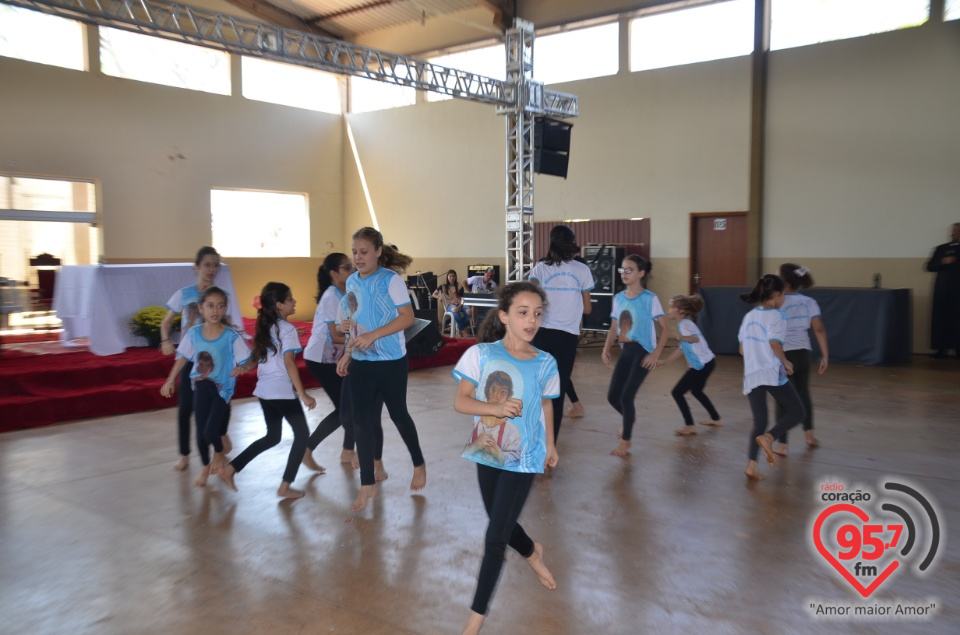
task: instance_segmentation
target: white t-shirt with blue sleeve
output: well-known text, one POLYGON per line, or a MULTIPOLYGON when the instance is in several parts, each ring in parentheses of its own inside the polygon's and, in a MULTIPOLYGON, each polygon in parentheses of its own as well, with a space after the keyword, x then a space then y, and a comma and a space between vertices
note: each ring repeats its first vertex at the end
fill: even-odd
POLYGON ((291 351, 295 354, 302 350, 296 328, 286 320, 280 319, 275 326, 270 329, 271 339, 277 351, 268 350, 266 360, 257 366, 258 377, 257 382, 253 395, 265 400, 278 399, 295 399, 297 395, 287 371, 284 359, 285 354, 291 351), (277 332, 279 326, 279 339, 277 332))
POLYGON ((812 319, 821 316, 820 306, 814 299, 799 293, 789 293, 784 295, 784 302, 780 309, 786 317, 787 323, 786 336, 784 342, 784 351, 804 349, 812 350, 811 341, 809 335, 812 319))
POLYGON ((744 366, 744 383, 743 394, 748 394, 755 388, 762 385, 777 386, 786 384, 788 380, 785 369, 770 345, 771 341, 783 343, 786 332, 786 318, 779 309, 757 307, 744 316, 738 335, 738 339, 743 348, 744 366))
POLYGON ((329 364, 338 362, 344 353, 345 345, 333 343, 329 326, 336 323, 339 310, 339 304, 344 295, 335 285, 331 285, 322 294, 315 313, 311 335, 303 354, 304 359, 315 362, 329 364))
POLYGON ((233 368, 246 362, 250 356, 250 351, 241 334, 235 329, 227 327, 219 337, 214 340, 207 340, 202 333, 203 325, 198 325, 189 329, 183 337, 176 355, 194 363, 190 376, 194 385, 199 381, 214 381, 220 396, 228 403, 234 392, 236 379, 229 374, 233 368))
MULTIPOLYGON (((411 304, 410 296, 402 279, 395 271, 381 267, 367 277, 361 277, 357 271, 348 277, 346 284, 346 292, 339 305, 337 324, 346 319, 352 319, 355 325, 349 336, 354 337, 374 330, 391 322, 399 315, 398 308, 411 304)), ((351 355, 354 360, 367 361, 386 361, 400 359, 406 355, 405 337, 402 330, 398 332, 378 339, 369 348, 362 350, 352 349, 351 355)))
POLYGON ((697 336, 699 341, 695 342, 680 341, 680 347, 690 368, 700 370, 715 357, 698 326, 690 319, 685 318, 679 321, 678 329, 681 336, 697 336))
POLYGON ((202 324, 202 319, 199 310, 199 299, 202 292, 196 285, 191 285, 181 289, 174 293, 168 301, 166 306, 170 311, 181 314, 181 331, 185 333, 191 327, 198 324, 202 324))
POLYGON ((515 472, 543 473, 546 456, 546 423, 541 399, 556 399, 560 394, 560 384, 556 361, 550 354, 538 350, 537 356, 528 360, 516 359, 503 348, 502 341, 474 345, 463 354, 453 371, 453 377, 458 381, 468 381, 475 386, 474 398, 481 401, 501 403, 512 397, 522 400, 522 412, 520 417, 499 419, 490 415, 476 416, 469 440, 462 454, 464 458, 486 465, 515 472))
POLYGON ((611 318, 617 320, 618 337, 624 337, 628 340, 638 342, 646 351, 651 352, 656 348, 656 320, 664 314, 661 303, 656 295, 649 290, 645 290, 633 298, 628 297, 626 291, 622 291, 615 295, 613 300, 611 318))
POLYGON ((583 309, 583 293, 591 291, 594 287, 594 278, 588 265, 575 260, 552 265, 541 261, 534 266, 528 276, 531 281, 535 280, 546 293, 548 302, 543 316, 542 327, 559 330, 579 335, 583 309))

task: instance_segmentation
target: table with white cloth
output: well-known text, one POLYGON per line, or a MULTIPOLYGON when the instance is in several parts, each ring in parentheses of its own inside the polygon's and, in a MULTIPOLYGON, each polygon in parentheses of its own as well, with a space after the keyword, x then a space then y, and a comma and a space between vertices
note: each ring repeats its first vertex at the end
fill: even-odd
MULTIPOLYGON (((124 352, 127 347, 148 345, 146 339, 132 334, 128 323, 134 313, 147 306, 164 306, 177 290, 196 283, 197 275, 192 263, 163 263, 155 264, 63 266, 57 273, 52 307, 63 324, 62 341, 67 342, 79 338, 88 338, 90 351, 97 355, 105 356, 124 352)), ((239 305, 229 267, 225 263, 217 275, 216 285, 228 293, 228 312, 234 323, 241 328, 243 324, 239 305)))

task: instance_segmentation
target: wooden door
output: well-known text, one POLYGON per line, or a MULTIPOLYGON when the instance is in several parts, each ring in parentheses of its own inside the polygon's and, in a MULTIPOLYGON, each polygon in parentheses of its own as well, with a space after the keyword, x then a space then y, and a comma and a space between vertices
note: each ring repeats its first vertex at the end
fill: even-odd
POLYGON ((689 285, 691 293, 697 292, 700 287, 711 286, 742 285, 750 284, 747 278, 747 212, 732 212, 730 213, 699 213, 691 214, 690 278, 689 285))

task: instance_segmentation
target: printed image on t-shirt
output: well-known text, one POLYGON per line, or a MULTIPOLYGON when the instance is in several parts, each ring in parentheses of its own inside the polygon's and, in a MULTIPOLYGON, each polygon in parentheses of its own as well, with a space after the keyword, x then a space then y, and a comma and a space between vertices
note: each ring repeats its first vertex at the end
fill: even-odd
POLYGON ((624 309, 621 313, 618 319, 618 326, 619 336, 618 341, 621 343, 636 341, 636 335, 632 333, 635 322, 632 314, 628 309, 624 309))
MULTIPOLYGON (((194 379, 194 381, 208 380, 212 380, 211 376, 215 370, 215 364, 214 359, 211 353, 207 351, 201 351, 197 353, 196 362, 196 372, 199 373, 194 379)), ((221 390, 222 386, 215 382, 217 387, 218 392, 221 390)))
MULTIPOLYGON (((352 325, 347 335, 350 339, 367 332, 366 328, 360 324, 359 319, 362 313, 363 309, 357 294, 352 291, 348 291, 340 300, 338 322, 339 323, 345 320, 352 320, 352 325)), ((370 354, 375 355, 377 350, 377 343, 375 340, 367 350, 370 354)))
POLYGON ((200 313, 198 304, 195 302, 191 302, 184 305, 182 313, 182 318, 181 323, 183 331, 200 323, 201 323, 200 313))
MULTIPOLYGON (((470 441, 465 448, 464 454, 491 465, 505 466, 519 464, 521 439, 519 428, 506 418, 501 418, 491 415, 484 415, 479 417, 474 427, 470 441)), ((494 363, 489 366, 501 366, 489 372, 481 381, 483 400, 489 403, 500 404, 505 402, 516 394, 523 395, 522 377, 518 370, 507 364, 494 363)))

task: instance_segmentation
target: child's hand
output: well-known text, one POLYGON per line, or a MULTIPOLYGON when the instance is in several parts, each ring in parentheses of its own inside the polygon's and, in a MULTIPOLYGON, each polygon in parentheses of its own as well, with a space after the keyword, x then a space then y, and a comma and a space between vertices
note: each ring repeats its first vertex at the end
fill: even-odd
POLYGON ((337 330, 342 334, 346 334, 350 333, 351 329, 353 326, 353 319, 345 319, 337 326, 337 330))
POLYGON ((656 367, 660 367, 665 365, 668 363, 664 360, 658 360, 656 363, 656 367))
POLYGON ((604 349, 601 354, 601 358, 603 362, 606 367, 611 368, 612 366, 612 357, 608 349, 604 349))
POLYGON ((641 363, 642 367, 648 370, 651 370, 658 366, 659 358, 659 354, 655 355, 651 353, 644 357, 641 363))
POLYGON ((554 445, 548 448, 546 459, 545 462, 545 466, 552 468, 556 467, 559 461, 559 455, 554 445))
POLYGON ((308 410, 313 410, 316 406, 316 400, 312 396, 305 392, 300 396, 303 403, 307 406, 308 410))
POLYGON ((161 345, 160 349, 163 355, 171 355, 175 353, 175 348, 170 340, 165 340, 161 345))
POLYGON ((338 361, 336 370, 338 375, 342 377, 346 377, 348 375, 349 367, 352 357, 346 354, 338 361))
POLYGON ((829 364, 828 359, 825 357, 820 360, 818 372, 819 375, 823 375, 827 369, 829 364))
POLYGON ((522 412, 522 401, 515 398, 509 398, 504 403, 496 404, 495 415, 499 418, 513 418, 521 416, 522 412))
POLYGON ((246 372, 247 369, 245 365, 238 365, 233 368, 230 373, 230 377, 236 377, 246 372))
POLYGON ((353 338, 353 346, 359 350, 365 350, 373 345, 376 339, 372 335, 371 333, 364 333, 364 334, 357 336, 353 338))
POLYGON ((161 395, 167 398, 171 397, 175 391, 175 384, 173 380, 168 379, 163 385, 160 390, 161 395))
POLYGON ((676 330, 671 333, 671 337, 679 341, 682 341, 682 336, 678 330, 676 330))
POLYGON ((794 371, 794 367, 792 363, 789 361, 785 361, 784 363, 784 367, 786 371, 786 374, 789 376, 793 375, 794 371))

